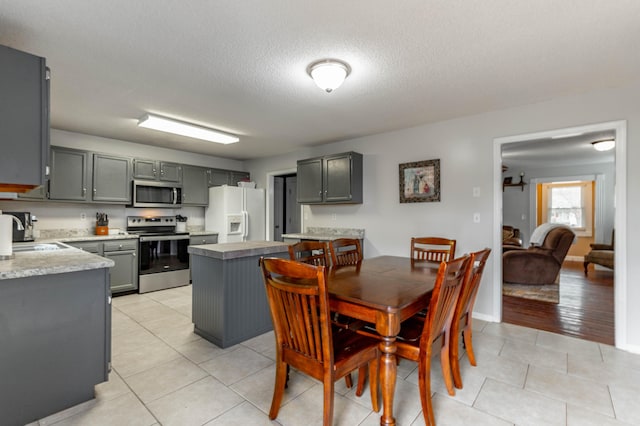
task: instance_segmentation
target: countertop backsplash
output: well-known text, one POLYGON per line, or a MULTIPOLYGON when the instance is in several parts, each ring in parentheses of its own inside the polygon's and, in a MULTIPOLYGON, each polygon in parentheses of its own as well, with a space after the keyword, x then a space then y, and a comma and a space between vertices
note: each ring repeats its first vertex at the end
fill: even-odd
POLYGON ((167 216, 180 215, 187 217, 187 231, 192 232, 204 230, 204 207, 183 207, 179 209, 152 209, 125 207, 121 205, 68 203, 11 200, 9 201, 0 201, 0 210, 7 211, 24 211, 36 216, 38 221, 34 225, 36 240, 48 240, 60 238, 72 238, 95 235, 96 213, 103 212, 108 215, 110 231, 118 230, 122 232, 126 232, 126 216, 138 216, 161 215, 167 216))

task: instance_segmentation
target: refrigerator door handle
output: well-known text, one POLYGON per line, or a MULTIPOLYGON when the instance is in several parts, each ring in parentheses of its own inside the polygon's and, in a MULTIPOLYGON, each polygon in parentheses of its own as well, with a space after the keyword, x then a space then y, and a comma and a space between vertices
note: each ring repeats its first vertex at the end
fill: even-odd
POLYGON ((248 236, 249 230, 249 216, 247 211, 246 210, 242 212, 243 218, 243 241, 246 241, 248 236))

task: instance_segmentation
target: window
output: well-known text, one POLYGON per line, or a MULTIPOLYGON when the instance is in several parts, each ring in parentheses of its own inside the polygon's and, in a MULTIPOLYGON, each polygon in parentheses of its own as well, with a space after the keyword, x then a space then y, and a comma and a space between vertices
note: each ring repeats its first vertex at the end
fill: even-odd
POLYGON ((542 184, 542 223, 548 222, 564 224, 572 228, 578 237, 588 237, 592 236, 593 220, 593 204, 592 199, 593 185, 593 181, 582 181, 578 182, 548 183, 542 184))

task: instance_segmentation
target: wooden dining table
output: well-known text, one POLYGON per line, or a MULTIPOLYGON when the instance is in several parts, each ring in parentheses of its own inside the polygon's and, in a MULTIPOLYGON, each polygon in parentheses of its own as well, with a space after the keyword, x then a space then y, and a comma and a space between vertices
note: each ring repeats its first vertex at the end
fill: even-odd
POLYGON ((380 425, 395 425, 393 414, 393 402, 397 375, 396 350, 396 338, 400 330, 401 323, 428 306, 437 275, 438 264, 428 263, 414 264, 410 258, 389 256, 365 259, 357 266, 331 267, 326 276, 327 284, 330 296, 330 309, 334 312, 374 324, 381 337, 380 350, 382 354, 380 362, 380 381, 382 393, 383 409, 380 425))

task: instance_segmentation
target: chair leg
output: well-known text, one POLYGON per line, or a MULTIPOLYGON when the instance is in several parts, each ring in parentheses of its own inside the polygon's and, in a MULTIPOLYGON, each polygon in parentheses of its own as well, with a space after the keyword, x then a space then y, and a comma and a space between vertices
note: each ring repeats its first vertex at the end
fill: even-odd
POLYGON ((465 345, 466 352, 470 363, 473 367, 477 365, 473 349, 472 338, 472 326, 470 323, 463 329, 463 338, 465 345))
POLYGON ((281 362, 276 362, 276 375, 274 387, 274 391, 273 395, 272 402, 269 414, 269 417, 272 421, 276 418, 281 404, 284 391, 286 385, 287 377, 288 364, 281 362))
POLYGON ((449 356, 453 379, 454 386, 459 389, 463 388, 461 376, 460 372, 459 357, 459 336, 463 333, 459 332, 455 332, 457 333, 452 333, 450 347, 450 352, 449 356))
POLYGON ((435 426, 435 420, 431 397, 430 378, 430 356, 424 356, 424 365, 419 365, 419 383, 420 397, 424 420, 426 426, 435 426))
POLYGON ((441 365, 443 376, 444 382, 448 391, 449 395, 454 396, 455 392, 451 369, 450 362, 449 341, 448 334, 443 343, 440 354, 441 365))
POLYGON ((585 276, 589 275, 588 274, 588 265, 590 262, 585 261, 584 263, 583 261, 584 271, 585 276))
POLYGON ((345 383, 347 388, 352 388, 353 385, 351 373, 350 373, 345 376, 345 383))
POLYGON ((363 394, 364 386, 366 378, 366 368, 365 366, 361 366, 358 371, 358 381, 356 391, 356 396, 360 396, 363 394))
POLYGON ((323 385, 324 401, 323 426, 332 426, 333 422, 333 414, 334 392, 334 384, 333 377, 325 377, 323 385))
POLYGON ((379 412, 380 408, 379 403, 378 389, 379 367, 379 358, 376 358, 369 363, 369 374, 370 390, 373 412, 379 412))

